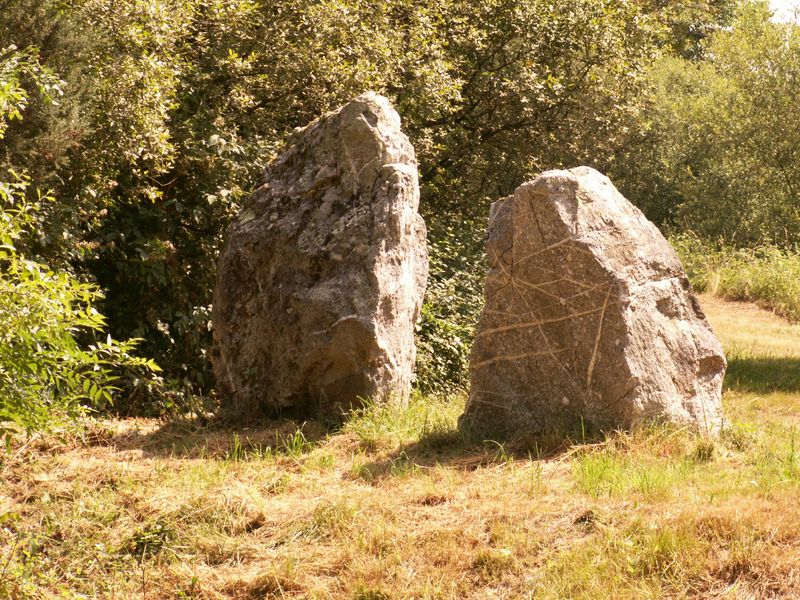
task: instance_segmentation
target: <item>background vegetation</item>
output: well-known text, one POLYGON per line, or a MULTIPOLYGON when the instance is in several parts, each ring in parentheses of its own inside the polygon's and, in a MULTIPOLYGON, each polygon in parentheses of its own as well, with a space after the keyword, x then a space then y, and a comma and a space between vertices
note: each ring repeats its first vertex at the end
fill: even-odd
MULTIPOLYGON (((704 242, 692 248, 732 247, 727 257, 767 243, 788 258, 800 237, 800 128, 795 99, 800 71, 800 35, 796 26, 771 22, 764 1, 501 0, 424 2, 413 0, 0 0, 0 90, 4 90, 0 172, 15 190, 4 195, 5 206, 28 216, 4 262, 3 284, 19 287, 9 260, 22 255, 69 276, 84 296, 65 299, 65 307, 92 302, 114 339, 141 339, 138 352, 164 369, 163 380, 139 376, 110 365, 126 389, 113 408, 123 414, 161 413, 202 407, 214 388, 206 355, 210 342, 210 301, 217 255, 226 227, 288 132, 370 88, 391 97, 418 152, 422 185, 422 209, 429 226, 433 276, 419 331, 418 388, 443 394, 463 386, 474 323, 481 305, 482 237, 489 204, 544 169, 588 164, 608 173, 623 191, 667 232, 696 232, 704 242)), ((82 350, 93 341, 59 318, 82 350)))
POLYGON ((800 186, 800 122, 796 98, 800 77, 800 27, 770 22, 766 4, 745 3, 731 27, 716 32, 705 41, 703 61, 688 61, 680 57, 664 56, 653 64, 648 75, 651 86, 644 126, 646 134, 640 157, 625 166, 633 172, 621 178, 625 190, 651 217, 678 230, 695 232, 703 237, 740 247, 774 244, 785 249, 794 248, 800 239, 800 186))
POLYGON ((696 236, 687 234, 672 238, 672 243, 679 253, 695 290, 734 300, 753 302, 795 322, 800 321, 800 256, 795 252, 773 246, 763 246, 752 248, 733 248, 729 246, 709 244, 696 236))
MULTIPOLYGON (((70 271, 54 271, 42 263, 27 258, 17 247, 19 242, 37 231, 37 217, 54 198, 39 194, 35 202, 26 195, 30 186, 30 176, 9 169, 7 182, 0 180, 0 336, 0 441, 9 441, 9 434, 24 430, 29 433, 49 429, 64 419, 80 414, 90 405, 111 405, 117 371, 124 368, 140 373, 159 369, 152 361, 136 358, 129 354, 138 340, 117 342, 108 335, 105 341, 95 340, 104 330, 106 320, 93 306, 103 296, 94 284, 82 282, 70 271)), ((28 102, 28 95, 22 83, 24 77, 41 92, 45 100, 52 101, 53 95, 60 92, 60 81, 39 63, 31 50, 19 51, 11 45, 0 60, 0 140, 8 128, 10 120, 19 119, 28 102)))

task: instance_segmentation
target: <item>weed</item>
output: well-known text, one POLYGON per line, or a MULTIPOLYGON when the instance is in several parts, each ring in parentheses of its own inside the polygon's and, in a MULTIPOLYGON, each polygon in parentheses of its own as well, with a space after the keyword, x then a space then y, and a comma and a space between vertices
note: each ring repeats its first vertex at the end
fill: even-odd
POLYGON ((528 460, 529 466, 527 469, 526 486, 529 495, 533 497, 543 494, 546 490, 543 471, 543 462, 541 458, 532 459, 529 453, 528 460))
POLYGON ((238 433, 234 433, 230 450, 225 455, 225 459, 234 462, 238 462, 247 458, 245 449, 242 445, 238 433))
POLYGON ((621 496, 636 493, 650 500, 664 499, 674 491, 677 484, 687 479, 698 465, 709 461, 713 455, 713 443, 695 436, 690 432, 683 430, 672 430, 668 427, 657 426, 639 432, 637 436, 621 433, 610 437, 602 446, 578 453, 571 469, 578 489, 594 498, 621 496))
POLYGON ((376 475, 374 471, 374 467, 365 454, 359 453, 358 455, 353 457, 351 461, 351 465, 348 471, 352 479, 360 479, 367 482, 371 482, 375 479, 376 475))
POLYGON ((143 527, 133 534, 123 547, 122 552, 132 556, 140 560, 157 555, 166 548, 169 541, 174 538, 174 531, 172 527, 163 520, 158 520, 143 527))
POLYGON ((278 453, 291 457, 298 457, 313 448, 313 444, 308 441, 300 428, 296 430, 293 434, 283 437, 276 433, 276 441, 275 448, 278 453))
POLYGON ((192 600, 199 597, 200 591, 199 578, 196 576, 192 576, 189 584, 186 588, 181 588, 176 591, 176 598, 179 600, 192 600))
POLYGON ((505 445, 501 443, 494 440, 485 440, 484 444, 490 447, 495 446, 495 461, 502 464, 513 462, 513 457, 508 452, 505 445))
POLYGON ((396 457, 392 459, 391 458, 389 472, 390 476, 397 478, 404 478, 412 475, 418 471, 418 467, 409 458, 405 451, 403 451, 396 457))
POLYGON ((332 453, 324 452, 317 452, 308 458, 303 464, 303 470, 307 472, 314 472, 327 471, 333 469, 335 466, 336 458, 332 453))

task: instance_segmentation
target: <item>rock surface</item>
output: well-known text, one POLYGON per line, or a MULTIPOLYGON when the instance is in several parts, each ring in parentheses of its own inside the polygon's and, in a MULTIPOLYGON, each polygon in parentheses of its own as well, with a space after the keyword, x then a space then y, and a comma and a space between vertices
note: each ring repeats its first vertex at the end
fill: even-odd
POLYGON ((215 347, 212 357, 224 408, 230 415, 241 416, 281 413, 296 416, 339 417, 366 397, 403 402, 408 398, 415 356, 414 333, 426 285, 428 267, 425 224, 417 211, 419 199, 417 167, 413 147, 401 131, 399 116, 383 96, 369 92, 291 135, 282 154, 266 169, 265 179, 230 228, 219 262, 213 312, 215 347))
POLYGON ((486 300, 471 357, 471 389, 461 426, 484 434, 507 435, 512 433, 569 430, 583 426, 601 429, 628 428, 645 421, 660 420, 688 424, 713 432, 721 426, 721 386, 726 366, 725 356, 693 293, 677 255, 654 225, 619 193, 607 177, 585 166, 567 171, 550 171, 519 187, 512 196, 492 204, 486 244, 490 266, 485 291, 486 300))

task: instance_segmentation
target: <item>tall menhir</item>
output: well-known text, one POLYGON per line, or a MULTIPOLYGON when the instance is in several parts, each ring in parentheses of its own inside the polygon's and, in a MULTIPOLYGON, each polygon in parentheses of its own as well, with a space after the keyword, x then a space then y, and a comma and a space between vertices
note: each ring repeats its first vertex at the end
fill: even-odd
POLYGON ((219 261, 213 313, 215 347, 212 357, 224 411, 237 418, 274 414, 338 418, 367 398, 403 403, 408 398, 415 358, 414 329, 420 313, 428 272, 425 225, 418 212, 419 194, 416 155, 407 137, 401 132, 399 116, 383 96, 369 92, 290 135, 283 152, 266 169, 265 182, 257 189, 229 229, 219 261))

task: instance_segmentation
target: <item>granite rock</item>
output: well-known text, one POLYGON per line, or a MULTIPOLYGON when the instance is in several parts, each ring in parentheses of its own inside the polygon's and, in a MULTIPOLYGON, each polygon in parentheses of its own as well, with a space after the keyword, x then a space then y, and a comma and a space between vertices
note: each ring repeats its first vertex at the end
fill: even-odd
POLYGON ((267 167, 263 184, 255 191, 229 229, 219 261, 213 311, 214 350, 211 356, 225 413, 239 417, 278 414, 338 419, 366 398, 403 403, 408 397, 415 358, 414 332, 426 285, 428 266, 425 225, 418 211, 419 196, 417 166, 413 147, 402 132, 399 117, 386 98, 368 92, 291 135, 280 155, 267 167))
POLYGON ((605 430, 630 428, 645 422, 664 421, 689 425, 714 433, 721 425, 721 386, 727 364, 723 352, 693 293, 678 256, 655 226, 617 191, 609 179, 591 168, 581 167, 567 171, 550 171, 519 187, 512 196, 492 204, 486 244, 490 268, 486 281, 485 302, 471 356, 470 372, 471 388, 461 426, 490 436, 572 430, 583 427, 605 430))

